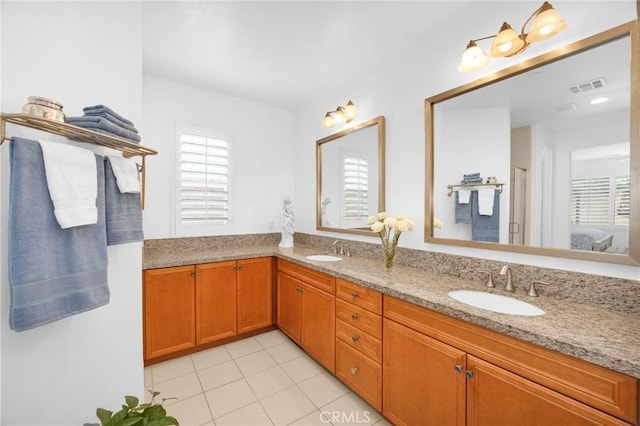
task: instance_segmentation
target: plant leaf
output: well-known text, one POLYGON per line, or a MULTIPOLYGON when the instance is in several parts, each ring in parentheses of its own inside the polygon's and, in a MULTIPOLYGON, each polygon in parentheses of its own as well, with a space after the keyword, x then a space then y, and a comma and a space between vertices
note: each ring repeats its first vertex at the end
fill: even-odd
POLYGON ((134 408, 138 405, 139 401, 139 399, 138 398, 134 396, 126 395, 125 398, 126 403, 129 408, 134 408))
POLYGON ((164 420, 164 425, 169 426, 179 426, 179 424, 178 420, 174 417, 170 416, 166 416, 164 420))
POLYGON ((128 408, 126 407, 121 410, 117 412, 113 415, 112 420, 113 424, 118 425, 120 425, 123 420, 126 419, 128 412, 128 408))
POLYGON ((150 420, 154 420, 161 419, 166 416, 166 410, 161 406, 163 405, 154 405, 148 409, 149 418, 150 420))
POLYGON ((97 408, 96 413, 96 415, 100 421, 102 426, 104 426, 110 424, 112 415, 112 411, 107 410, 102 408, 97 408))
POLYGON ((121 426, 130 426, 141 422, 145 419, 142 417, 132 417, 125 419, 121 426))

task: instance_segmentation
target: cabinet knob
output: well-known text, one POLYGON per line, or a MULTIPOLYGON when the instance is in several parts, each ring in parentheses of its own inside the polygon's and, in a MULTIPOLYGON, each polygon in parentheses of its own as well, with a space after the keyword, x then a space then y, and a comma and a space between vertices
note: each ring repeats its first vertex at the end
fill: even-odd
POLYGON ((191 276, 195 276, 195 272, 191 271, 193 272, 190 272, 190 274, 191 276))
POLYGON ((354 376, 358 371, 358 367, 352 367, 351 370, 351 372, 354 376))
POLYGON ((358 319, 358 315, 354 313, 352 313, 351 317, 354 321, 358 319))
POLYGON ((296 291, 301 293, 302 292, 302 288, 300 287, 296 287, 296 291))
POLYGON ((473 378, 474 373, 472 372, 474 371, 468 370, 465 372, 465 376, 469 379, 473 378))
POLYGON ((353 343, 354 341, 354 343, 358 341, 359 337, 358 339, 358 336, 352 336, 351 339, 353 343))
POLYGON ((353 292, 351 295, 354 300, 358 295, 356 292, 353 292))
POLYGON ((462 371, 462 366, 460 365, 456 365, 455 364, 454 369, 457 374, 460 374, 462 371))
POLYGON ((238 267, 237 265, 237 270, 242 270, 243 268, 242 264, 241 266, 240 264, 238 267))

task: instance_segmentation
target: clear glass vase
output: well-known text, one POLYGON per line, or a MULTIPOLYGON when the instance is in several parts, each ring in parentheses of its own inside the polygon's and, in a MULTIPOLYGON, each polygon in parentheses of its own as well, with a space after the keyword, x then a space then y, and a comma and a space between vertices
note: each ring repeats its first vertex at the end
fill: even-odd
POLYGON ((384 261, 384 266, 385 270, 389 271, 393 270, 395 262, 396 250, 397 246, 397 242, 391 242, 387 244, 383 243, 384 261))

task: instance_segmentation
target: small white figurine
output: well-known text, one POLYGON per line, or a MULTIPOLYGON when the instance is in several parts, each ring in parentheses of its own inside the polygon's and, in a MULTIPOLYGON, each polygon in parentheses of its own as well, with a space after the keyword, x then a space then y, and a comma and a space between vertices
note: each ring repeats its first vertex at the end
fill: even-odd
POLYGON ((321 225, 329 227, 332 224, 326 219, 327 205, 331 203, 331 199, 327 197, 322 201, 321 212, 321 225))
POLYGON ((283 216, 281 222, 281 241, 279 247, 285 248, 289 248, 294 246, 293 234, 294 234, 294 218, 292 201, 288 198, 284 198, 283 203, 283 216))

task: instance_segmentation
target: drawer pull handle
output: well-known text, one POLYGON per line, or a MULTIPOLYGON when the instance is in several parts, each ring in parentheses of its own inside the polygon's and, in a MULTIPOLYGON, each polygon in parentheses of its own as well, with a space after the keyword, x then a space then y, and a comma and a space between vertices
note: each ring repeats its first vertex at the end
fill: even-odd
POLYGON ((474 373, 472 372, 474 371, 468 370, 465 372, 465 376, 469 379, 473 378, 474 373))
POLYGON ((351 372, 354 376, 358 371, 358 367, 352 367, 351 370, 351 372))
POLYGON ((457 374, 460 374, 462 371, 462 366, 460 365, 456 365, 455 364, 454 369, 457 374))
POLYGON ((354 341, 354 343, 358 341, 359 337, 358 339, 358 336, 352 336, 351 339, 353 343, 354 341))
POLYGON ((354 313, 352 313, 351 317, 354 321, 358 319, 358 315, 354 313))
POLYGON ((358 295, 356 292, 353 292, 351 295, 354 300, 358 295))

